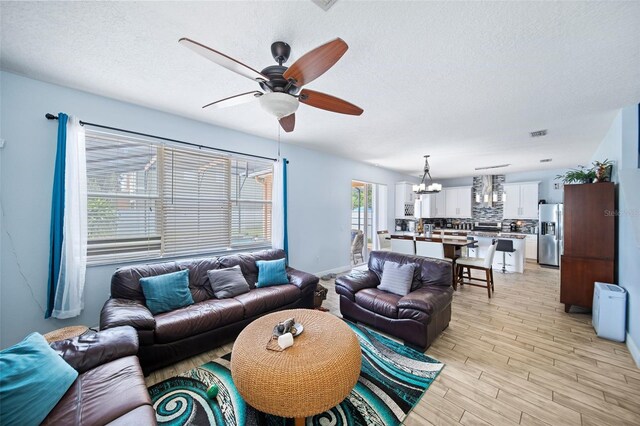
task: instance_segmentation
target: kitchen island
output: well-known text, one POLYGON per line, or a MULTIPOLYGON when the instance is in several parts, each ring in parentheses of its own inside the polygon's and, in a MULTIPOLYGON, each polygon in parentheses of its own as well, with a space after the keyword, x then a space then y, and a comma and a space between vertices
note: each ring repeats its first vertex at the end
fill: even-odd
MULTIPOLYGON (((469 257, 484 257, 493 239, 505 239, 512 240, 515 252, 511 253, 505 253, 504 257, 506 262, 506 270, 509 272, 523 273, 525 264, 526 254, 526 234, 516 233, 496 233, 471 231, 466 234, 472 236, 478 241, 478 248, 470 248, 469 253, 469 257)), ((495 272, 502 270, 503 256, 503 252, 496 251, 492 265, 495 272)))

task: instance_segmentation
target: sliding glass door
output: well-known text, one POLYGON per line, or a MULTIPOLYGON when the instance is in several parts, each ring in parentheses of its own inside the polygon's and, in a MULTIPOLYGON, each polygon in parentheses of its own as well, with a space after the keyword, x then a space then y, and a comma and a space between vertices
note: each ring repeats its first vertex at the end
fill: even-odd
POLYGON ((363 264, 367 262, 370 251, 375 250, 379 248, 378 231, 387 230, 387 185, 375 184, 359 181, 352 181, 351 188, 351 248, 350 255, 351 265, 355 266, 363 264))

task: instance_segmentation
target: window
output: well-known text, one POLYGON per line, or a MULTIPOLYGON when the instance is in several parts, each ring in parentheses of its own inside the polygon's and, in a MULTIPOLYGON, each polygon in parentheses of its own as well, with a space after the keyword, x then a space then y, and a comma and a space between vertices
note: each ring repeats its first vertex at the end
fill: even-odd
POLYGON ((153 140, 91 130, 86 130, 88 196, 88 260, 92 264, 122 261, 204 254, 236 249, 247 249, 270 246, 271 232, 271 192, 273 165, 270 161, 226 155, 204 149, 178 147, 159 143, 153 140))

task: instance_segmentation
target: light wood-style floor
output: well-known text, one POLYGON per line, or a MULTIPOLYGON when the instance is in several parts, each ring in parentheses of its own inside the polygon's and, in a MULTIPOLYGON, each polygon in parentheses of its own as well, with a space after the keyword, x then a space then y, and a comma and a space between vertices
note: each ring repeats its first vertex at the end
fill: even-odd
MULTIPOLYGON (((484 288, 464 287, 454 294, 452 321, 449 326, 428 350, 427 354, 445 363, 446 367, 405 421, 406 426, 436 424, 493 425, 562 425, 566 424, 605 425, 640 425, 640 375, 625 345, 597 338, 590 324, 591 316, 584 314, 566 314, 559 302, 559 272, 554 269, 547 269, 528 263, 525 274, 496 274, 495 297, 489 300, 484 288)), ((151 374, 146 381, 150 385, 202 364, 231 351, 232 345, 228 344, 151 374)), ((339 316, 338 298, 332 281, 320 281, 329 291, 328 298, 323 305, 339 316)))

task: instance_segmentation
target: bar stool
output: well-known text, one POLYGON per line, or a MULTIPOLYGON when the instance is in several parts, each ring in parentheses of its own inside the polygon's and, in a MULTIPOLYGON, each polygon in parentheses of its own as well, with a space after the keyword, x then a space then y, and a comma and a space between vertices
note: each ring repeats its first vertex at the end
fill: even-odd
POLYGON ((506 253, 513 253, 516 251, 513 246, 513 241, 505 239, 499 239, 497 243, 496 252, 503 252, 503 256, 502 269, 499 271, 504 274, 508 272, 506 269, 506 253))
POLYGON ((496 240, 493 240, 487 251, 485 258, 479 258, 461 257, 456 260, 456 271, 455 276, 460 286, 465 284, 480 287, 487 288, 489 299, 494 289, 493 269, 492 268, 493 260, 496 250, 496 240), (470 275, 470 269, 473 269, 485 271, 485 279, 472 277, 470 275), (466 267, 469 271, 469 276, 466 281, 462 272, 466 267), (484 285, 473 282, 474 281, 480 281, 484 283, 484 285))

